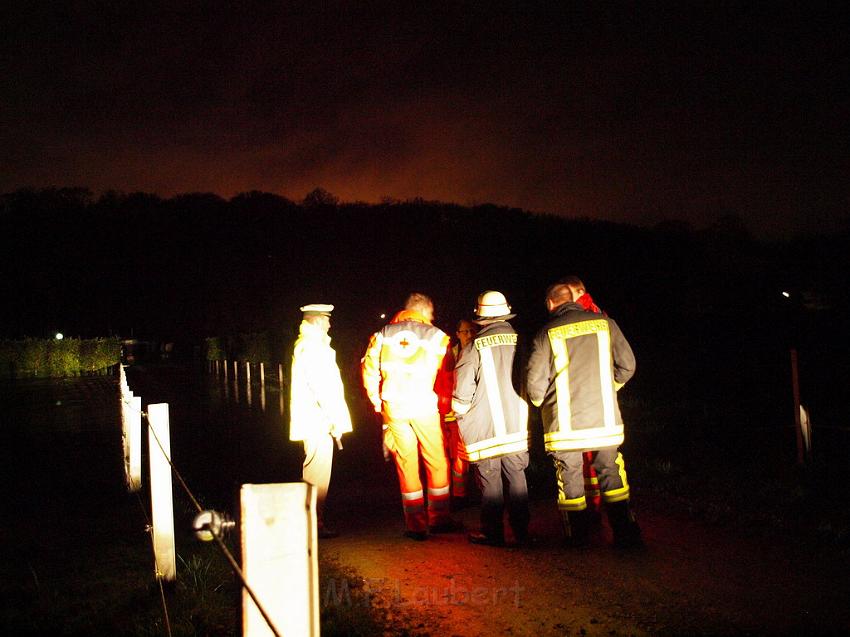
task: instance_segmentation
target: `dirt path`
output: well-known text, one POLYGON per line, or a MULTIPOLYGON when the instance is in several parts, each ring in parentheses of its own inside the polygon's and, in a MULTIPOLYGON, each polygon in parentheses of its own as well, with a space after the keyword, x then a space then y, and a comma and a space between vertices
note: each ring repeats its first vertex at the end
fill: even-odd
MULTIPOLYGON (((344 527, 341 537, 321 542, 321 550, 361 572, 371 590, 381 592, 399 621, 411 629, 434 635, 523 635, 836 634, 850 632, 850 597, 845 565, 811 549, 733 535, 727 530, 712 530, 681 517, 641 510, 641 521, 648 544, 644 551, 622 552, 609 547, 604 530, 589 549, 577 551, 560 547, 558 522, 552 502, 534 503, 532 529, 541 542, 532 549, 500 549, 470 545, 463 534, 435 536, 420 544, 400 536, 400 511, 383 511, 367 522, 355 521, 344 527)), ((472 529, 476 526, 478 509, 472 508, 457 515, 472 529)), ((334 596, 326 591, 325 603, 334 603, 334 596)))

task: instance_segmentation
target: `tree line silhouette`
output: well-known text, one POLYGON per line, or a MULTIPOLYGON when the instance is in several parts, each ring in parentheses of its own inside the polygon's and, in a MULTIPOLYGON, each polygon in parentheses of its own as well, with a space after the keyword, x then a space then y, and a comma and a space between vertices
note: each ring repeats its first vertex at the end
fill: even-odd
POLYGON ((768 406, 770 411, 787 408, 786 400, 776 400, 777 387, 786 389, 787 351, 793 345, 816 354, 813 370, 829 364, 833 372, 847 372, 847 345, 831 337, 848 316, 847 271, 836 266, 850 247, 850 232, 770 243, 756 240, 737 217, 725 216, 704 230, 671 220, 647 227, 582 218, 565 218, 489 204, 470 206, 423 200, 341 203, 331 194, 318 188, 299 202, 266 192, 245 192, 228 200, 206 192, 163 198, 152 194, 107 192, 97 196, 82 188, 23 189, 0 196, 1 337, 47 336, 53 329, 78 337, 132 335, 200 345, 205 337, 264 330, 293 335, 300 318, 298 307, 309 302, 335 303, 333 333, 342 364, 355 364, 370 333, 401 306, 408 291, 421 290, 435 298, 438 325, 450 333, 456 320, 471 315, 477 293, 489 288, 504 292, 518 315, 514 323, 521 334, 531 334, 545 319, 543 296, 547 285, 559 276, 578 273, 602 308, 617 319, 638 354, 637 384, 660 395, 691 395, 695 387, 714 400, 768 406))

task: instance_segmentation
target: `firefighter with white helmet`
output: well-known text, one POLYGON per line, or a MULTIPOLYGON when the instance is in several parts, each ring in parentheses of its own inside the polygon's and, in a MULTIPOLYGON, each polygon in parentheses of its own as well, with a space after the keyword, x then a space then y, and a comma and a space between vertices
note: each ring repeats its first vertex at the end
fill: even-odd
POLYGON ((317 510, 318 534, 320 538, 336 537, 337 532, 325 527, 323 512, 331 475, 334 441, 338 444, 342 434, 352 431, 351 419, 344 397, 344 391, 334 349, 330 345, 331 340, 328 334, 333 304, 310 304, 300 308, 303 315, 292 356, 290 406, 290 440, 303 442, 305 453, 303 468, 303 480, 317 487, 317 510))
POLYGON ((469 533, 468 540, 475 544, 502 546, 505 542, 503 515, 504 504, 503 475, 509 485, 508 519, 515 539, 520 545, 528 540, 529 509, 525 470, 528 465, 528 407, 516 389, 513 372, 518 336, 508 320, 514 317, 504 295, 497 291, 487 291, 478 296, 475 321, 482 327, 464 351, 456 365, 452 406, 457 417, 462 443, 463 456, 473 465, 482 494, 479 532, 469 533))

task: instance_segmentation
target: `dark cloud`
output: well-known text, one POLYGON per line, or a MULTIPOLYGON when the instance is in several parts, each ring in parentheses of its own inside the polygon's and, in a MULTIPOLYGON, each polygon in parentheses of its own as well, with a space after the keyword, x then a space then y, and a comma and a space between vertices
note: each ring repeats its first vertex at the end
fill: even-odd
POLYGON ((303 4, 182 3, 147 3, 25 4, 10 11, 0 52, 4 72, 0 190, 55 184, 159 192, 213 191, 225 196, 257 188, 298 198, 319 184, 346 200, 421 197, 467 203, 488 201, 535 210, 646 223, 670 216, 702 225, 723 214, 739 214, 757 233, 801 231, 813 217, 836 224, 847 208, 847 42, 840 9, 790 6, 639 7, 618 3, 590 8, 552 4, 545 8, 445 5, 361 9, 343 5, 317 10, 303 4))

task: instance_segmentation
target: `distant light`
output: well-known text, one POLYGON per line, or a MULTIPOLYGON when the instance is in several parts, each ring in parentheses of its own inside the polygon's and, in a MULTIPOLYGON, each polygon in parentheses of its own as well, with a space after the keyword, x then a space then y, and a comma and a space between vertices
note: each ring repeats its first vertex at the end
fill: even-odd
POLYGON ((782 294, 785 298, 790 298, 790 293, 786 291, 783 291, 782 294))
POLYGON ((386 318, 386 314, 385 313, 381 313, 379 317, 380 319, 384 319, 386 318))
POLYGON ((65 337, 64 336, 61 332, 57 332, 55 335, 55 339, 57 340, 61 340, 65 337))

